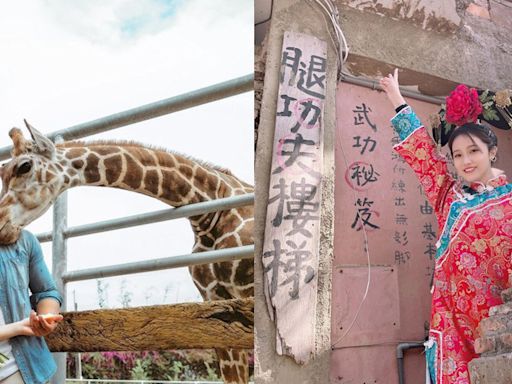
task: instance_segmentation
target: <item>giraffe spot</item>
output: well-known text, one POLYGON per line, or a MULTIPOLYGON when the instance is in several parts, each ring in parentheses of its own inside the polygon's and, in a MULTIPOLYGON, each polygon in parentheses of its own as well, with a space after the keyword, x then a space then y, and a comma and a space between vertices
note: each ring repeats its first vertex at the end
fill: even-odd
POLYGON ((238 370, 241 378, 243 378, 247 376, 246 372, 245 367, 244 365, 238 365, 238 370))
POLYGON ((64 175, 63 179, 65 184, 68 184, 70 180, 70 178, 66 175, 64 175))
MULTIPOLYGON (((236 239, 233 235, 232 235, 225 238, 216 244, 216 248, 227 248, 238 247, 239 245, 236 239)), ((217 225, 212 232, 214 232, 213 235, 217 238, 221 236, 221 234, 226 233, 220 230, 219 229, 217 225)))
POLYGON ((216 279, 215 278, 208 264, 203 265, 193 266, 190 269, 192 276, 194 281, 198 281, 200 282, 202 286, 206 286, 216 279))
POLYGON ((241 259, 236 269, 234 281, 236 285, 247 285, 253 281, 254 271, 254 259, 241 259))
POLYGON ((228 214, 223 215, 222 219, 219 222, 217 226, 218 230, 222 233, 227 233, 232 232, 241 224, 241 220, 236 215, 228 213, 228 214))
POLYGON ((123 183, 135 190, 139 188, 142 182, 143 172, 142 167, 130 156, 126 155, 125 158, 127 165, 127 171, 124 177, 123 183))
MULTIPOLYGON (((163 192, 161 197, 173 203, 183 202, 184 198, 187 196, 191 189, 189 183, 182 179, 177 177, 170 171, 162 170, 162 186, 163 192)), ((187 203, 191 203, 188 200, 187 203)))
POLYGON ((217 284, 214 289, 213 291, 217 298, 227 299, 231 299, 232 297, 232 296, 227 290, 224 286, 217 284))
POLYGON ((158 164, 163 167, 174 168, 176 167, 176 162, 174 157, 172 154, 160 151, 156 152, 158 164))
POLYGON ((52 180, 56 175, 53 173, 49 171, 46 171, 45 176, 46 182, 48 182, 52 180))
POLYGON ((216 277, 217 277, 219 281, 228 282, 230 282, 232 271, 232 263, 230 262, 222 262, 218 263, 214 263, 213 266, 214 273, 216 277))
POLYGON ((155 158, 151 153, 150 150, 145 148, 133 147, 134 148, 130 148, 130 150, 138 160, 144 167, 151 166, 157 166, 155 158))
POLYGON ((234 349, 231 351, 232 353, 233 360, 238 361, 239 359, 239 354, 238 350, 234 349))
POLYGON ((120 153, 120 148, 113 146, 95 146, 92 148, 94 151, 94 152, 101 156, 105 156, 117 153, 120 153))
POLYGON ((202 191, 207 192, 210 197, 215 198, 216 191, 217 187, 217 178, 214 176, 208 173, 202 168, 198 167, 196 170, 193 180, 195 187, 202 191))
POLYGON ((78 169, 82 169, 82 168, 84 165, 84 161, 82 160, 73 160, 71 164, 73 168, 78 169))
POLYGON ((68 159, 74 159, 82 156, 86 153, 86 149, 84 148, 73 148, 66 151, 65 156, 68 159))
POLYGON ((221 364, 221 371, 224 381, 230 383, 234 383, 238 382, 238 376, 236 366, 234 365, 229 364, 229 365, 225 364, 221 364))
POLYGON ((144 179, 144 185, 146 190, 152 194, 156 196, 158 193, 159 180, 159 176, 158 171, 154 170, 147 170, 144 179))
POLYGON ((210 237, 208 235, 204 235, 202 236, 201 236, 199 241, 200 243, 201 244, 206 247, 212 247, 214 243, 214 240, 210 237))
POLYGON ((87 160, 87 164, 84 171, 84 176, 87 184, 95 183, 100 181, 100 176, 98 167, 99 161, 99 157, 92 153, 88 155, 87 160))
POLYGON ((227 360, 227 361, 231 360, 231 357, 228 350, 224 349, 215 349, 217 356, 218 360, 227 360))
POLYGON ((180 165, 178 169, 179 171, 186 179, 191 180, 193 175, 193 169, 188 165, 182 165, 184 164, 180 165))
POLYGON ((110 157, 104 160, 105 172, 106 179, 109 186, 119 179, 122 169, 122 159, 121 155, 115 155, 117 156, 110 157))

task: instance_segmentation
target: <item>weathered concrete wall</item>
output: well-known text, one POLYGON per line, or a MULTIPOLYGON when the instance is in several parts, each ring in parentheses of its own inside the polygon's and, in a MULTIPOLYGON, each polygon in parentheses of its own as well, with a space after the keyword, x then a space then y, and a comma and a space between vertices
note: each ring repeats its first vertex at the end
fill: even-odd
POLYGON ((256 315, 255 348, 256 359, 255 376, 255 383, 293 383, 324 384, 329 382, 331 281, 331 264, 333 248, 333 224, 334 156, 333 149, 335 122, 334 101, 336 83, 336 61, 332 46, 328 46, 328 73, 324 117, 324 152, 321 225, 321 242, 318 273, 318 287, 315 356, 313 361, 304 366, 299 366, 289 358, 277 355, 275 351, 275 327, 269 318, 263 291, 263 276, 261 258, 268 194, 279 81, 278 81, 283 35, 285 30, 309 34, 331 43, 321 14, 303 1, 299 2, 292 0, 279 0, 274 2, 273 18, 268 38, 267 57, 264 82, 265 86, 259 119, 258 140, 256 155, 256 178, 258 187, 256 191, 255 260, 255 311, 256 315))
POLYGON ((478 0, 473 2, 466 0, 445 0, 441 1, 413 0, 398 1, 382 0, 373 1, 349 0, 337 0, 337 4, 341 15, 341 23, 353 57, 349 59, 348 68, 353 74, 370 77, 381 77, 381 64, 385 63, 459 83, 464 83, 484 88, 500 89, 510 86, 510 75, 512 68, 512 3, 508 1, 496 1, 478 0), (355 64, 360 56, 371 59, 375 64, 366 66, 362 72, 355 64))

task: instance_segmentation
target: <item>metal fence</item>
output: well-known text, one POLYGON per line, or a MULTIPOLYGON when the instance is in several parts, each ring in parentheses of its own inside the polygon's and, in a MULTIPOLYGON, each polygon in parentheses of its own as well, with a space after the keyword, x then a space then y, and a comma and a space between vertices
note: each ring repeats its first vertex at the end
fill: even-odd
MULTIPOLYGON (((38 234, 37 238, 42 242, 52 241, 52 257, 53 265, 52 272, 58 287, 64 297, 63 307, 66 308, 66 283, 68 282, 174 268, 190 265, 252 258, 254 253, 254 245, 163 258, 138 262, 72 271, 67 271, 67 242, 68 238, 163 221, 192 216, 199 214, 254 204, 254 194, 241 195, 172 209, 163 210, 67 228, 67 193, 63 192, 55 202, 53 210, 53 231, 38 234)), ((200 105, 253 90, 254 75, 251 74, 211 86, 135 108, 47 134, 52 139, 57 143, 66 140, 77 139, 200 105)), ((58 369, 57 373, 52 379, 52 384, 62 384, 66 382, 109 383, 119 382, 140 383, 140 381, 90 380, 66 379, 66 353, 55 353, 58 369)), ((0 148, 0 161, 8 158, 11 147, 0 148)), ((168 381, 142 381, 146 383, 172 383, 168 381)), ((195 381, 187 383, 208 383, 195 381)))

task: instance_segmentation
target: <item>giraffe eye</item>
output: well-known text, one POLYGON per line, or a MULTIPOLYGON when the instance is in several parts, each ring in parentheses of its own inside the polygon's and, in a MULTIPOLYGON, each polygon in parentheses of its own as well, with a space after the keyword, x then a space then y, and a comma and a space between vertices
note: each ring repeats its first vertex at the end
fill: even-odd
POLYGON ((30 161, 25 161, 27 162, 23 162, 20 166, 18 166, 16 170, 16 174, 17 176, 28 173, 31 169, 32 164, 31 163, 30 161))

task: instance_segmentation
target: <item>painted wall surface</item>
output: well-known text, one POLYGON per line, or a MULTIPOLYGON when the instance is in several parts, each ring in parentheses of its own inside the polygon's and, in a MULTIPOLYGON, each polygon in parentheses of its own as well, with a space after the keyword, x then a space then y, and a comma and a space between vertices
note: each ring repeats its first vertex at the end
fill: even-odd
MULTIPOLYGON (((392 383, 397 381, 396 345, 405 341, 423 342, 430 317, 430 287, 436 249, 437 225, 432 209, 426 200, 415 175, 391 147, 399 141, 389 122, 394 112, 384 93, 353 85, 343 83, 338 86, 336 99, 337 131, 335 146, 335 222, 331 340, 334 348, 331 357, 331 383, 369 382, 392 383), (368 272, 370 272, 370 284, 366 300, 361 304, 368 282, 368 272), (369 260, 364 248, 366 236, 368 242, 369 260)), ((419 350, 405 352, 407 382, 419 383, 424 380, 425 364, 419 350)), ((495 129, 499 137, 501 157, 497 166, 507 168, 512 175, 511 135, 495 129)), ((415 100, 407 100, 424 123, 429 127, 428 116, 438 111, 440 106, 415 100)))

